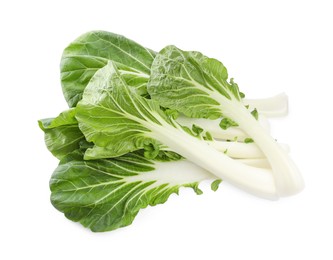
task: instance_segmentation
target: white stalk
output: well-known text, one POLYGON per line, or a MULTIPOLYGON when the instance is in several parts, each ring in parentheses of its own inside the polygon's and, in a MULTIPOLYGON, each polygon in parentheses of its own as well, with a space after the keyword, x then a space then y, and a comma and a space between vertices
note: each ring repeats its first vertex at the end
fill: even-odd
POLYGON ((199 118, 191 118, 181 115, 175 120, 181 125, 191 128, 193 124, 202 127, 204 130, 209 132, 214 138, 228 140, 243 140, 248 137, 242 130, 236 127, 231 127, 226 130, 221 129, 219 125, 221 119, 212 120, 199 118))
POLYGON ((275 96, 267 98, 257 99, 243 99, 243 104, 248 105, 252 108, 256 108, 260 114, 264 115, 268 117, 278 117, 287 115, 288 111, 288 98, 286 94, 282 93, 275 96))
MULTIPOLYGON (((203 128, 204 130, 209 132, 214 138, 224 140, 232 140, 243 141, 247 138, 249 137, 243 130, 238 127, 229 127, 228 129, 224 130, 219 126, 221 119, 212 120, 199 118, 190 118, 182 115, 178 117, 176 121, 181 125, 191 128, 193 124, 194 124, 203 128)), ((267 118, 263 116, 259 116, 259 122, 269 133, 270 127, 269 122, 268 122, 267 118)))
POLYGON ((255 167, 262 168, 270 169, 270 165, 267 159, 263 158, 258 158, 248 159, 244 158, 246 159, 236 159, 237 161, 245 164, 251 166, 255 167))
MULTIPOLYGON (((131 178, 131 181, 141 181, 148 182, 152 180, 157 180, 154 184, 156 187, 161 185, 167 183, 172 186, 182 185, 195 182, 200 182, 206 180, 213 180, 217 178, 215 176, 204 169, 191 162, 187 160, 179 160, 181 161, 161 162, 154 162, 155 170, 153 171, 143 173, 145 174, 140 174, 128 177, 131 178), (179 174, 179 169, 181 169, 181 174, 179 174)), ((152 185, 148 187, 151 189, 152 185)))
MULTIPOLYGON (((269 133, 270 133, 270 129, 271 129, 270 123, 265 115, 259 114, 258 119, 258 123, 269 133)), ((252 111, 251 109, 250 111, 252 111)))
POLYGON ((160 126, 155 125, 153 131, 150 135, 157 140, 166 145, 174 151, 183 156, 197 165, 205 169, 220 178, 248 192, 257 196, 269 199, 276 199, 279 197, 275 186, 275 182, 271 170, 249 166, 237 161, 218 151, 204 142, 183 132, 182 129, 177 129, 169 125, 160 126))
POLYGON ((266 156, 273 170, 273 174, 276 184, 280 196, 285 196, 292 195, 301 191, 304 186, 303 180, 296 166, 289 156, 256 120, 242 104, 234 100, 231 101, 221 96, 223 99, 222 101, 220 97, 221 110, 224 111, 225 115, 231 118, 237 122, 240 128, 242 128, 254 141, 266 156))
POLYGON ((221 152, 223 152, 230 157, 235 158, 261 158, 265 156, 255 143, 246 143, 236 142, 216 141, 208 141, 207 143, 212 147, 217 150, 221 152))
MULTIPOLYGON (((215 149, 227 155, 232 158, 237 159, 265 159, 266 161, 265 156, 260 149, 255 143, 245 143, 234 141, 236 142, 231 142, 218 140, 214 140, 212 141, 205 141, 206 143, 215 149)), ((287 144, 279 143, 279 146, 288 153, 289 151, 289 147, 287 144)), ((164 151, 172 151, 171 147, 163 146, 159 148, 164 151)))

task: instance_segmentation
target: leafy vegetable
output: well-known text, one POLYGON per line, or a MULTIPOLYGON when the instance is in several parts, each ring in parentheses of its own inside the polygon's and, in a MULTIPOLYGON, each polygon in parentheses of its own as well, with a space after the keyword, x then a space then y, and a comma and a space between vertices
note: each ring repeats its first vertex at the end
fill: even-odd
POLYGON ((140 95, 146 94, 146 85, 149 78, 150 70, 155 54, 156 53, 123 36, 108 32, 102 31, 93 31, 82 35, 73 42, 64 50, 61 62, 61 79, 64 96, 70 107, 74 107, 81 98, 84 89, 97 70, 105 66, 110 60, 115 61, 128 85, 136 87, 140 95))
POLYGON ((181 187, 190 187, 198 194, 202 193, 198 185, 204 180, 211 180, 211 190, 217 191, 222 179, 248 192, 263 198, 274 199, 299 192, 304 187, 300 174, 288 155, 288 147, 275 141, 269 134, 269 125, 265 116, 285 116, 288 107, 286 95, 282 94, 266 99, 246 99, 233 79, 228 79, 227 70, 223 64, 198 52, 185 52, 171 45, 156 53, 123 36, 103 31, 93 31, 80 36, 65 49, 61 61, 61 80, 64 96, 70 108, 56 117, 39 120, 39 127, 45 132, 45 143, 50 152, 61 160, 50 180, 51 203, 68 218, 98 232, 111 230, 131 224, 141 208, 165 203, 171 194, 178 193, 181 187))
POLYGON ((280 148, 274 139, 263 129, 257 121, 258 115, 257 110, 249 111, 244 105, 237 85, 233 80, 227 81, 228 77, 227 71, 223 64, 215 59, 209 58, 198 52, 191 51, 191 52, 182 51, 174 46, 166 46, 155 58, 151 70, 151 78, 148 84, 148 91, 153 99, 158 101, 161 105, 178 111, 183 113, 189 117, 214 119, 223 117, 230 119, 228 122, 235 122, 242 130, 248 134, 263 152, 271 164, 273 170, 273 174, 280 196, 291 195, 300 191, 303 187, 303 182, 300 174, 297 168, 286 152, 280 148))
MULTIPOLYGON (((185 160, 174 162, 153 162, 138 154, 130 154, 120 157, 112 159, 104 159, 89 161, 84 161, 81 152, 76 151, 64 157, 54 172, 51 178, 50 185, 52 193, 51 200, 53 205, 70 219, 78 222, 94 231, 106 231, 111 230, 131 224, 140 209, 150 206, 164 203, 172 193, 178 193, 180 187, 190 187, 198 194, 202 193, 198 186, 199 182, 213 177, 208 173, 185 160), (179 169, 182 169, 180 174, 179 169)), ((212 188, 217 189, 219 182, 215 182, 212 188)))
POLYGON ((78 103, 76 116, 79 122, 79 126, 89 142, 94 142, 94 148, 89 148, 84 155, 84 159, 112 158, 141 149, 150 144, 158 150, 165 146, 201 167, 211 172, 218 177, 230 182, 256 195, 274 199, 277 195, 270 170, 254 168, 235 161, 207 144, 203 137, 189 134, 189 129, 185 130, 171 118, 166 116, 155 101, 146 99, 138 95, 127 86, 113 62, 109 62, 108 65, 98 71, 91 80, 85 90, 82 100, 78 103))

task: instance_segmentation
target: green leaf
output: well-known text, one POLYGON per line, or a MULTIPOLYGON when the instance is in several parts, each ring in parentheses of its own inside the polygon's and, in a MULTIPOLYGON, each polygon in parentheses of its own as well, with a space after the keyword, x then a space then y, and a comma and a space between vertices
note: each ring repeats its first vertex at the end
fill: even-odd
POLYGON ((192 130, 197 136, 201 135, 201 133, 205 130, 199 126, 195 125, 194 123, 192 126, 192 130))
POLYGON ((226 101, 235 100, 241 100, 237 84, 232 81, 229 83, 227 82, 228 76, 227 71, 223 64, 215 59, 209 58, 198 52, 191 51, 189 52, 183 51, 173 46, 168 46, 157 54, 151 68, 151 78, 147 85, 148 91, 152 98, 160 102, 162 106, 177 110, 190 117, 216 119, 222 116, 220 104, 214 97, 217 96, 223 96, 226 101))
POLYGON ((158 155, 153 159, 156 161, 166 162, 169 161, 175 161, 179 160, 184 159, 182 156, 172 151, 165 151, 161 150, 163 151, 159 151, 158 155))
POLYGON ((90 80, 97 70, 103 67, 110 61, 116 62, 120 71, 128 85, 135 87, 140 95, 147 95, 146 85, 149 78, 150 70, 151 65, 155 56, 154 52, 123 36, 108 32, 102 31, 91 31, 81 36, 74 41, 64 50, 61 62, 61 81, 64 95, 67 102, 70 107, 74 107, 81 98, 84 90, 90 80))
POLYGON ((204 139, 208 141, 213 141, 214 140, 210 132, 206 131, 208 132, 205 132, 205 134, 204 139))
POLYGON ((257 109, 254 109, 251 113, 253 117, 257 120, 258 120, 259 115, 257 109))
POLYGON ((238 124, 234 121, 230 119, 225 117, 226 118, 223 118, 219 124, 220 127, 224 130, 228 129, 230 127, 234 126, 238 126, 238 124))
POLYGON ((95 146, 87 150, 85 154, 85 159, 91 159, 115 157, 134 151, 141 149, 150 145, 157 149, 162 144, 154 138, 153 133, 154 129, 165 124, 172 124, 170 120, 164 113, 157 102, 143 98, 135 93, 132 89, 128 87, 113 62, 109 62, 107 66, 97 71, 84 91, 83 99, 77 104, 77 113, 76 118, 78 119, 80 128, 89 142, 93 142, 95 146))
MULTIPOLYGON (((99 70, 94 76, 86 88, 82 99, 76 107, 79 126, 88 141, 94 143, 94 147, 87 149, 84 156, 86 160, 115 157, 153 145, 152 151, 167 149, 178 154, 222 179, 226 179, 245 189, 256 191, 263 188, 257 183, 261 183, 261 178, 266 178, 267 171, 263 169, 264 175, 252 174, 262 170, 253 168, 233 159, 214 148, 205 141, 213 138, 208 132, 198 137, 191 134, 191 129, 183 127, 165 115, 159 104, 154 100, 145 99, 133 92, 131 88, 126 85, 114 64, 110 61, 107 66, 99 70), (259 181, 250 182, 249 186, 245 175, 260 179, 259 181)), ((257 123, 247 110, 243 107, 253 121, 257 123)), ((145 153, 149 157, 153 157, 157 154, 145 153)))
POLYGON ((220 179, 218 179, 216 180, 211 183, 211 188, 213 191, 217 191, 217 188, 218 190, 220 183, 223 181, 220 179))
POLYGON ((251 138, 246 138, 244 139, 244 143, 248 144, 246 143, 252 143, 255 141, 251 138))
POLYGON ((53 174, 50 181, 51 197, 51 203, 69 219, 78 222, 96 232, 108 231, 123 227, 131 224, 140 209, 146 208, 148 205, 152 206, 165 203, 172 193, 178 194, 180 187, 191 187, 198 194, 203 193, 198 187, 199 182, 211 177, 208 173, 193 165, 186 161, 154 163, 137 154, 129 154, 113 159, 103 159, 88 161, 84 161, 81 153, 77 151, 63 158, 53 174))
MULTIPOLYGON (((211 59, 197 52, 185 52, 173 46, 168 46, 161 51, 156 57, 152 65, 151 72, 151 78, 147 86, 148 91, 152 99, 158 101, 160 105, 171 109, 175 109, 189 117, 216 119, 223 116, 229 118, 238 124, 240 129, 246 133, 249 138, 252 138, 258 147, 269 161, 276 186, 276 191, 284 191, 280 194, 290 195, 303 189, 303 182, 300 174, 296 166, 287 153, 284 152, 270 135, 259 123, 256 119, 257 115, 256 111, 252 113, 245 107, 242 101, 237 84, 231 80, 228 84, 226 70, 222 63, 214 59, 211 59)), ((178 151, 176 151, 188 159, 191 158, 178 151)), ((255 192, 262 188, 259 186, 255 186, 255 192)), ((248 167, 249 172, 254 170, 248 167)), ((225 179, 225 175, 220 175, 225 179)))
POLYGON ((83 134, 78 127, 78 123, 75 117, 76 112, 75 109, 70 109, 61 113, 58 117, 54 118, 43 119, 38 121, 40 128, 44 131, 45 135, 45 143, 49 151, 56 157, 60 159, 64 156, 80 147, 80 142, 85 139, 83 134))
POLYGON ((160 147, 158 146, 156 146, 152 143, 151 143, 147 145, 144 145, 144 157, 148 159, 153 159, 157 157, 160 152, 160 147))
POLYGON ((168 117, 172 117, 171 118, 176 120, 179 116, 179 112, 177 110, 167 109, 166 109, 162 107, 161 108, 168 117))

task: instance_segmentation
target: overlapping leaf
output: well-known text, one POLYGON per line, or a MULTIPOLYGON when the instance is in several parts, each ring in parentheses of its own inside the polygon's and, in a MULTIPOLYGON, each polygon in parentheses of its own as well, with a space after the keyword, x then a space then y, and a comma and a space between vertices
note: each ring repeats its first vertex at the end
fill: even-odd
MULTIPOLYGON (((288 195, 300 190, 302 184, 293 165, 271 137, 257 124, 258 114, 257 109, 250 111, 242 102, 243 94, 239 92, 237 84, 228 79, 227 70, 221 62, 194 51, 186 52, 172 46, 167 46, 158 54, 120 35, 102 31, 93 31, 80 36, 65 49, 61 61, 61 78, 64 96, 70 108, 55 118, 39 120, 39 126, 45 133, 45 141, 48 148, 61 162, 53 173, 50 183, 52 204, 68 218, 81 224, 97 232, 113 230, 131 224, 141 208, 165 203, 171 194, 179 192, 180 187, 191 187, 197 194, 201 194, 198 184, 205 179, 214 180, 210 186, 215 191, 218 187, 222 178, 250 193, 266 198, 275 199, 282 194, 288 195), (244 136, 244 148, 250 142, 254 142, 251 147, 257 148, 258 154, 249 153, 240 157, 230 156, 224 142, 216 140, 219 135, 211 135, 205 126, 207 120, 200 119, 200 124, 194 123, 193 118, 219 119, 221 128, 225 130, 237 126, 244 136), (245 159, 260 159, 265 155, 271 168, 255 167, 245 159), (183 120, 176 121, 179 111, 183 120), (188 122, 183 126, 177 122, 188 122)), ((237 142, 239 134, 225 134, 223 139, 237 142)))
POLYGON ((206 57, 199 52, 192 51, 188 52, 180 50, 174 46, 167 46, 158 53, 152 65, 151 72, 151 77, 148 83, 148 91, 151 97, 159 102, 163 106, 177 110, 190 117, 216 119, 222 116, 220 105, 218 101, 222 97, 226 100, 240 100, 240 96, 237 85, 231 81, 227 82, 228 77, 227 70, 222 63, 215 59, 206 57))
POLYGON ((84 90, 90 80, 97 70, 105 66, 110 60, 116 63, 127 84, 134 87, 140 95, 147 94, 146 85, 149 78, 150 70, 155 54, 154 52, 123 36, 105 31, 91 31, 81 36, 74 41, 64 50, 61 62, 61 79, 64 96, 70 107, 74 107, 81 98, 84 90))
POLYGON ((40 128, 44 131, 45 135, 45 143, 50 152, 56 157, 60 159, 69 153, 79 148, 81 141, 86 140, 83 134, 78 127, 78 123, 75 117, 75 109, 69 109, 69 110, 62 112, 58 117, 39 120, 39 124, 40 128))
POLYGON ((157 126, 167 122, 171 123, 167 117, 160 108, 159 104, 155 101, 146 99, 132 92, 132 88, 128 87, 113 62, 109 62, 106 66, 98 71, 91 80, 86 88, 82 99, 77 106, 77 116, 80 128, 89 142, 93 142, 95 146, 87 150, 85 155, 85 159, 91 159, 115 157, 150 146, 154 147, 157 152, 162 144, 153 138, 152 133, 153 129, 157 126))
MULTIPOLYGON (((200 181, 211 178, 211 175, 204 171, 199 169, 192 164, 184 160, 175 162, 154 163, 148 160, 139 154, 130 154, 111 159, 103 159, 88 161, 83 160, 83 156, 81 152, 77 151, 63 158, 51 177, 50 186, 52 192, 51 199, 52 203, 57 209, 65 214, 67 218, 80 223, 94 231, 98 232, 111 230, 131 224, 140 209, 150 206, 165 203, 172 193, 178 193, 180 187, 191 187, 197 194, 201 194, 201 190, 197 187, 200 181)), ((216 189, 219 181, 215 181, 212 188, 216 189)))

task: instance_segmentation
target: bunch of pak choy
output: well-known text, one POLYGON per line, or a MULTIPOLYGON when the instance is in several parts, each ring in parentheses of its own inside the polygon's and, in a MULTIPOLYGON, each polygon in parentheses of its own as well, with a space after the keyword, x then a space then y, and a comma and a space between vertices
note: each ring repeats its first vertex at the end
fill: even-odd
POLYGON ((205 180, 211 180, 211 189, 216 190, 222 180, 230 183, 251 194, 268 199, 276 199, 298 193, 303 189, 303 180, 297 168, 288 155, 288 146, 277 143, 270 135, 266 117, 286 115, 287 111, 287 96, 282 94, 266 99, 247 100, 233 79, 229 79, 226 67, 219 61, 195 51, 183 51, 174 46, 167 46, 157 53, 120 35, 103 31, 93 31, 80 36, 65 49, 61 61, 61 79, 63 94, 70 108, 56 117, 40 120, 39 125, 45 134, 45 142, 48 150, 61 161, 50 178, 51 203, 68 218, 97 232, 113 230, 131 224, 140 209, 165 202, 172 193, 178 193, 180 187, 189 187, 200 195, 199 183, 205 180))

